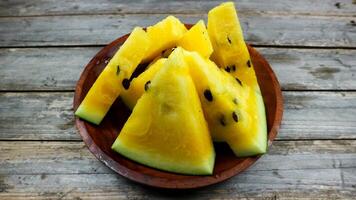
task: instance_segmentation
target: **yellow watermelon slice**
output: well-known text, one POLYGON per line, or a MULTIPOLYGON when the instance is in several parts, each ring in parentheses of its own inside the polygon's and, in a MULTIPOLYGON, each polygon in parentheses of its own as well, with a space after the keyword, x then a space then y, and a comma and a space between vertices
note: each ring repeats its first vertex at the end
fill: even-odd
POLYGON ((122 90, 128 89, 130 77, 137 66, 142 60, 150 44, 147 34, 142 28, 136 27, 125 42, 115 54, 101 73, 77 109, 75 115, 92 123, 99 124, 102 120, 115 100, 119 95, 122 90))
POLYGON ((197 93, 193 82, 189 74, 189 69, 183 58, 181 49, 176 49, 170 56, 161 69, 146 87, 147 89, 137 103, 131 115, 111 148, 124 156, 133 160, 151 167, 172 172, 196 175, 207 175, 212 174, 214 163, 215 155, 213 146, 197 93))
POLYGON ((214 141, 227 142, 236 155, 240 157, 266 153, 267 143, 267 134, 265 112, 263 102, 257 100, 261 99, 256 97, 257 93, 247 85, 243 85, 239 80, 234 78, 229 74, 223 70, 219 69, 212 61, 205 59, 195 52, 184 52, 187 61, 190 67, 190 71, 201 101, 205 117, 208 123, 211 135, 214 141))

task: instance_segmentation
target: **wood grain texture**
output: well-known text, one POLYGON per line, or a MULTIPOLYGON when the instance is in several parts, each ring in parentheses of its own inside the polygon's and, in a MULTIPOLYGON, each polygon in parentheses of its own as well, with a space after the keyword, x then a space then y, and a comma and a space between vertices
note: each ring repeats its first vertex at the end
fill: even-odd
POLYGON ((356 84, 355 79, 356 77, 356 62, 355 58, 356 54, 356 50, 326 49, 291 49, 259 48, 259 50, 266 58, 270 63, 280 82, 283 90, 356 90, 356 84))
POLYGON ((78 48, 40 48, 0 49, 0 90, 6 91, 7 90, 66 90, 74 90, 75 85, 84 67, 96 53, 100 48, 97 47, 93 48, 88 48, 80 47, 78 48))
MULTIPOLYGON (((74 126, 74 113, 72 109, 73 92, 58 92, 44 93, 28 92, 14 93, 0 93, 0 140, 81 140, 74 126)), ((283 92, 284 100, 284 114, 281 128, 277 139, 289 140, 306 139, 356 139, 356 92, 283 92)))
MULTIPOLYGON (((6 17, 0 18, 0 46, 5 46, 10 47, 19 46, 23 47, 30 46, 54 46, 103 45, 108 43, 124 34, 128 33, 136 26, 146 26, 151 25, 167 16, 167 14, 136 14, 132 15, 91 15, 69 16, 16 17, 6 17)), ((273 15, 245 14, 241 13, 240 18, 247 42, 256 45, 300 46, 313 46, 330 47, 334 46, 345 47, 356 47, 356 34, 355 17, 310 16, 306 15, 301 16, 291 15, 273 15)), ((194 23, 200 18, 206 19, 206 14, 190 14, 182 15, 175 15, 186 23, 194 23)))
POLYGON ((274 0, 268 1, 250 0, 238 0, 237 5, 247 40, 253 44, 286 46, 282 49, 258 48, 271 64, 284 90, 305 90, 302 92, 284 91, 285 113, 278 140, 285 140, 275 142, 267 155, 263 157, 248 171, 221 184, 198 190, 181 192, 155 190, 131 182, 115 174, 91 155, 80 139, 73 125, 72 92, 52 92, 57 91, 72 91, 83 68, 100 47, 56 48, 42 48, 47 46, 69 46, 104 45, 130 30, 136 25, 146 26, 153 23, 170 13, 175 13, 186 22, 194 22, 201 17, 205 18, 208 10, 221 1, 178 1, 144 0, 103 1, 66 0, 62 1, 48 0, 26 1, 22 0, 0 1, 0 47, 18 47, 40 46, 41 48, 0 48, 0 140, 25 140, 19 141, 0 141, 0 199, 165 199, 169 198, 182 199, 206 198, 211 199, 353 199, 356 195, 355 145, 356 133, 356 92, 312 92, 307 90, 356 90, 355 73, 355 50, 325 49, 294 49, 290 46, 308 47, 356 48, 355 38, 356 4, 354 0, 274 0), (60 142, 39 142, 26 140, 69 140, 60 142), (53 91, 49 93, 35 92, 38 90, 53 91), (31 91, 27 92, 9 92, 5 91, 31 91))
POLYGON ((355 102, 356 94, 355 92, 343 92, 339 93, 329 92, 305 92, 301 93, 297 92, 284 92, 285 107, 284 118, 282 122, 281 130, 279 135, 281 139, 316 139, 320 138, 327 139, 341 139, 345 136, 349 139, 356 139, 356 125, 355 121, 356 111, 356 106, 355 102))
MULTIPOLYGON (((74 87, 84 67, 90 60, 102 47, 80 47, 76 48, 68 47, 63 48, 10 48, 0 49, 0 91, 43 90, 74 90, 74 87)), ((271 65, 278 78, 283 90, 356 90, 356 58, 356 50, 328 49, 299 49, 257 48, 260 53, 265 56, 271 65)))
POLYGON ((77 135, 74 123, 74 112, 72 108, 73 93, 33 93, 0 93, 0 121, 3 121, 0 126, 0 139, 11 139, 26 140, 30 139, 39 140, 64 140, 79 139, 79 135, 77 135))
MULTIPOLYGON (((49 0, 25 1, 27 0, 12 0, 10 1, 0 1, 0 16, 29 16, 52 15, 67 15, 90 14, 127 14, 146 13, 150 14, 165 13, 194 14, 201 13, 206 13, 212 8, 220 3, 226 1, 194 1, 190 0, 180 1, 168 0, 170 1, 154 0, 123 0, 119 1, 103 0, 99 1, 89 0, 67 0, 63 1, 49 0)), ((240 13, 251 13, 285 14, 289 15, 293 14, 316 15, 351 16, 355 14, 356 10, 356 5, 350 0, 301 0, 297 1, 289 0, 272 0, 266 1, 252 0, 235 0, 236 5, 240 13)))
MULTIPOLYGON (((0 149, 2 153, 0 156, 0 160, 5 162, 0 162, 0 174, 20 175, 45 174, 90 174, 94 173, 101 174, 116 174, 93 156, 88 150, 83 142, 79 141, 46 141, 41 142, 35 141, 0 141, 0 149)), ((247 171, 278 170, 319 169, 356 168, 356 140, 315 140, 313 141, 277 141, 270 147, 266 156, 264 156, 252 167, 247 171), (282 160, 286 157, 290 158, 287 160, 282 160), (346 146, 350 148, 343 148, 346 146)))
POLYGON ((115 174, 89 153, 82 142, 25 142, 21 141, 7 142, 0 142, 0 150, 5 153, 0 154, 0 187, 1 191, 0 198, 11 199, 22 197, 38 199, 52 198, 93 199, 150 199, 154 198, 163 199, 171 197, 189 199, 200 197, 209 199, 220 198, 234 198, 243 199, 247 197, 252 199, 257 198, 275 199, 282 198, 335 198, 350 199, 356 195, 356 141, 333 141, 276 141, 269 150, 268 154, 264 156, 252 167, 240 175, 220 184, 197 190, 181 192, 156 190, 129 181, 122 177, 115 174))

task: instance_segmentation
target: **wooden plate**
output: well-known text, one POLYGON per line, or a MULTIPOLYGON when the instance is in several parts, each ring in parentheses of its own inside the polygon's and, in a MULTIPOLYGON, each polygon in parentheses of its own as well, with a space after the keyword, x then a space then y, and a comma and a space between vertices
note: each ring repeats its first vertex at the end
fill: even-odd
MULTIPOLYGON (((118 98, 114 103, 102 123, 98 126, 76 118, 76 126, 85 143, 91 152, 101 161, 110 168, 119 174, 131 180, 147 185, 160 188, 181 189, 197 188, 220 182, 229 178, 243 171, 253 164, 260 156, 241 158, 236 158, 227 145, 223 144, 215 145, 216 155, 216 159, 213 176, 193 176, 176 174, 162 171, 145 166, 130 160, 111 150, 111 146, 130 114, 130 110, 118 98)), ((275 75, 267 61, 253 47, 248 46, 263 96, 267 114, 268 136, 268 144, 270 145, 276 136, 281 122, 283 110, 282 96, 280 86, 275 75)), ((113 55, 127 38, 128 34, 117 39, 105 47, 95 55, 85 68, 77 84, 74 99, 74 109, 75 111, 94 82, 107 63, 113 55)), ((190 28, 191 24, 186 26, 190 28)))

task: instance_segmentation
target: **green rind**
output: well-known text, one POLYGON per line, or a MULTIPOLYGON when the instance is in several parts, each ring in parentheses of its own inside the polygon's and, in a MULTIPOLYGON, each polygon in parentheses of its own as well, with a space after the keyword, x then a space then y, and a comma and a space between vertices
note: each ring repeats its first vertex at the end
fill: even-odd
POLYGON ((210 158, 204 162, 199 166, 194 166, 188 162, 184 165, 181 163, 167 162, 157 154, 157 155, 148 154, 147 151, 140 151, 136 149, 127 146, 118 139, 117 139, 112 146, 113 150, 128 158, 137 162, 148 166, 154 168, 171 172, 190 175, 212 175, 214 166, 215 157, 215 153, 212 153, 210 158))
POLYGON ((88 112, 86 108, 82 105, 84 104, 80 104, 80 105, 77 110, 76 109, 75 115, 82 119, 83 119, 97 125, 99 125, 103 119, 105 115, 103 115, 97 112, 88 112))

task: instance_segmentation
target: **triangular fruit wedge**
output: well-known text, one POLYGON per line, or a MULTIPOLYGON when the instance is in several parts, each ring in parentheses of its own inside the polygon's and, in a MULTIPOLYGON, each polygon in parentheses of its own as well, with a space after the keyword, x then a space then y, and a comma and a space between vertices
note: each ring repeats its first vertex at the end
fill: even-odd
POLYGON ((254 120, 258 122, 260 126, 256 128, 257 132, 265 132, 264 135, 267 135, 266 118, 265 109, 263 99, 251 59, 244 39, 243 34, 235 8, 234 3, 230 2, 226 3, 223 3, 209 11, 208 16, 208 31, 210 39, 213 45, 214 52, 211 58, 222 68, 227 72, 234 76, 235 78, 242 86, 251 88, 251 90, 255 92, 250 92, 248 99, 249 113, 254 112, 254 120))
POLYGON ((154 77, 151 81, 146 84, 146 90, 142 96, 138 101, 131 115, 111 148, 126 157, 151 167, 172 172, 196 175, 205 175, 212 174, 215 157, 214 149, 195 86, 189 74, 189 69, 183 58, 181 49, 176 49, 170 56, 161 69, 154 77))
POLYGON ((234 152, 236 156, 249 156, 266 153, 267 141, 266 121, 263 102, 257 101, 255 90, 241 83, 238 79, 234 79, 231 75, 217 67, 214 62, 204 58, 194 52, 188 52, 184 51, 185 58, 190 67, 190 72, 200 97, 205 117, 208 123, 211 135, 214 141, 224 141, 228 143, 230 147, 234 152))
POLYGON ((212 44, 211 44, 208 33, 203 20, 199 20, 195 25, 188 30, 178 42, 177 46, 180 46, 189 51, 195 51, 201 54, 204 58, 209 58, 213 50, 212 44))
POLYGON ((230 2, 226 2, 228 3, 223 3, 209 11, 208 16, 208 31, 210 39, 213 45, 214 52, 211 58, 220 66, 218 67, 224 68, 228 72, 232 74, 244 83, 256 90, 259 94, 260 91, 252 62, 246 44, 244 40, 243 34, 235 8, 234 3, 230 2))
POLYGON ((145 88, 145 84, 149 81, 152 80, 153 76, 159 71, 164 64, 167 59, 165 58, 160 58, 149 66, 148 67, 148 68, 137 77, 136 77, 131 81, 130 86, 128 90, 124 90, 120 95, 121 98, 126 105, 132 110, 139 98, 141 97, 148 85, 147 84, 145 88))
POLYGON ((75 115, 79 117, 95 124, 99 124, 102 120, 115 100, 119 95, 122 90, 128 89, 129 85, 129 80, 133 72, 144 57, 150 43, 146 32, 141 27, 136 27, 125 42, 115 54, 94 83, 77 109, 75 115))

